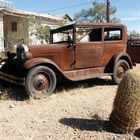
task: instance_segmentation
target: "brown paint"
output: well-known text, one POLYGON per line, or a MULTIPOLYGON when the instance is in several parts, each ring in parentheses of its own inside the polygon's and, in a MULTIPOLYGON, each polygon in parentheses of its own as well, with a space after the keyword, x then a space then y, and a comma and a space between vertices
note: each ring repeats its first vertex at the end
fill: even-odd
POLYGON ((50 33, 51 37, 50 40, 50 44, 40 45, 30 45, 28 46, 29 50, 29 52, 25 52, 25 55, 26 59, 22 66, 24 69, 29 70, 34 67, 40 65, 44 65, 50 67, 57 74, 63 78, 69 79, 70 80, 75 81, 93 78, 98 77, 104 75, 109 75, 113 74, 113 69, 116 62, 116 61, 120 59, 120 58, 128 60, 130 65, 131 65, 131 60, 129 56, 124 52, 126 52, 127 38, 127 31, 126 27, 122 24, 114 23, 83 23, 81 24, 73 24, 64 26, 57 29, 52 30, 50 33), (64 32, 68 30, 72 28, 72 32, 73 38, 72 42, 65 42, 53 43, 53 34, 59 32, 63 31, 64 32), (90 37, 90 41, 86 42, 81 42, 77 41, 77 28, 82 29, 80 28, 84 28, 86 29, 90 28, 89 32, 86 34, 90 37), (119 29, 121 30, 121 39, 117 40, 105 40, 105 30, 109 30, 108 29, 111 31, 119 29), (92 41, 92 35, 96 35, 95 36, 92 41), (96 39, 98 40, 93 40, 96 39))

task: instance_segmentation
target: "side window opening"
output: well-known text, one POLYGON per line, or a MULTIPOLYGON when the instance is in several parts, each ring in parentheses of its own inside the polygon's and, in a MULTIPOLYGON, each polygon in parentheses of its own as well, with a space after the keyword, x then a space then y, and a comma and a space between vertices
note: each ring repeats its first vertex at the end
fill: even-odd
POLYGON ((97 29, 93 29, 89 36, 90 36, 90 40, 91 42, 94 41, 101 41, 102 39, 102 32, 101 28, 97 29))
POLYGON ((104 40, 107 41, 111 41, 122 40, 122 29, 120 28, 105 28, 104 31, 104 40))
POLYGON ((76 38, 77 42, 86 42, 84 43, 89 42, 93 42, 102 41, 102 29, 100 28, 86 28, 82 27, 84 28, 77 28, 76 31, 76 38))
POLYGON ((53 35, 53 43, 58 43, 69 42, 73 42, 73 30, 71 29, 69 30, 58 32, 54 34, 53 35))
POLYGON ((91 32, 91 29, 89 28, 76 28, 76 38, 77 42, 86 42, 84 43, 89 42, 89 32, 91 32))

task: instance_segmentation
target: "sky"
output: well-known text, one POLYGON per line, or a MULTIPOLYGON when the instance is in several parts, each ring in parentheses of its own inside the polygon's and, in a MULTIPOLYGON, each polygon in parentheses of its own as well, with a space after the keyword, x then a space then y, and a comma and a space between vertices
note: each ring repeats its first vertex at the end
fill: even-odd
MULTIPOLYGON (((8 0, 14 3, 14 8, 15 8, 28 11, 40 13, 48 14, 59 16, 67 13, 72 19, 73 17, 73 15, 78 12, 82 9, 87 9, 91 7, 92 5, 93 0, 8 0)), ((129 32, 134 30, 138 32, 140 32, 140 0, 118 0, 110 0, 112 6, 115 6, 117 9, 116 17, 117 17, 122 20, 120 21, 127 26, 129 32)), ((106 0, 96 0, 99 2, 106 2, 106 0)))

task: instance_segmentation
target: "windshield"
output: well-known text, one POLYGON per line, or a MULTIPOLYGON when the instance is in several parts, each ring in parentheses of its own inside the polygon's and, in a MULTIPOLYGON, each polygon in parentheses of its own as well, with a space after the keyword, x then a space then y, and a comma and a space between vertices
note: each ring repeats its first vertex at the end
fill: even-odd
POLYGON ((65 29, 62 28, 60 29, 56 29, 56 32, 54 29, 54 33, 53 31, 51 38, 52 36, 52 43, 62 43, 67 42, 65 43, 69 42, 67 43, 71 42, 72 44, 73 40, 73 28, 67 28, 69 29, 63 28, 65 29))

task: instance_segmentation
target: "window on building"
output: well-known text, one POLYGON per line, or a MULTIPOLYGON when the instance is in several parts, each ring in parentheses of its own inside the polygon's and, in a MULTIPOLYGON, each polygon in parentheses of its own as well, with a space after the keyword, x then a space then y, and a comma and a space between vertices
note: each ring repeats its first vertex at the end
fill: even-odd
POLYGON ((12 32, 17 32, 17 22, 12 22, 12 32))

